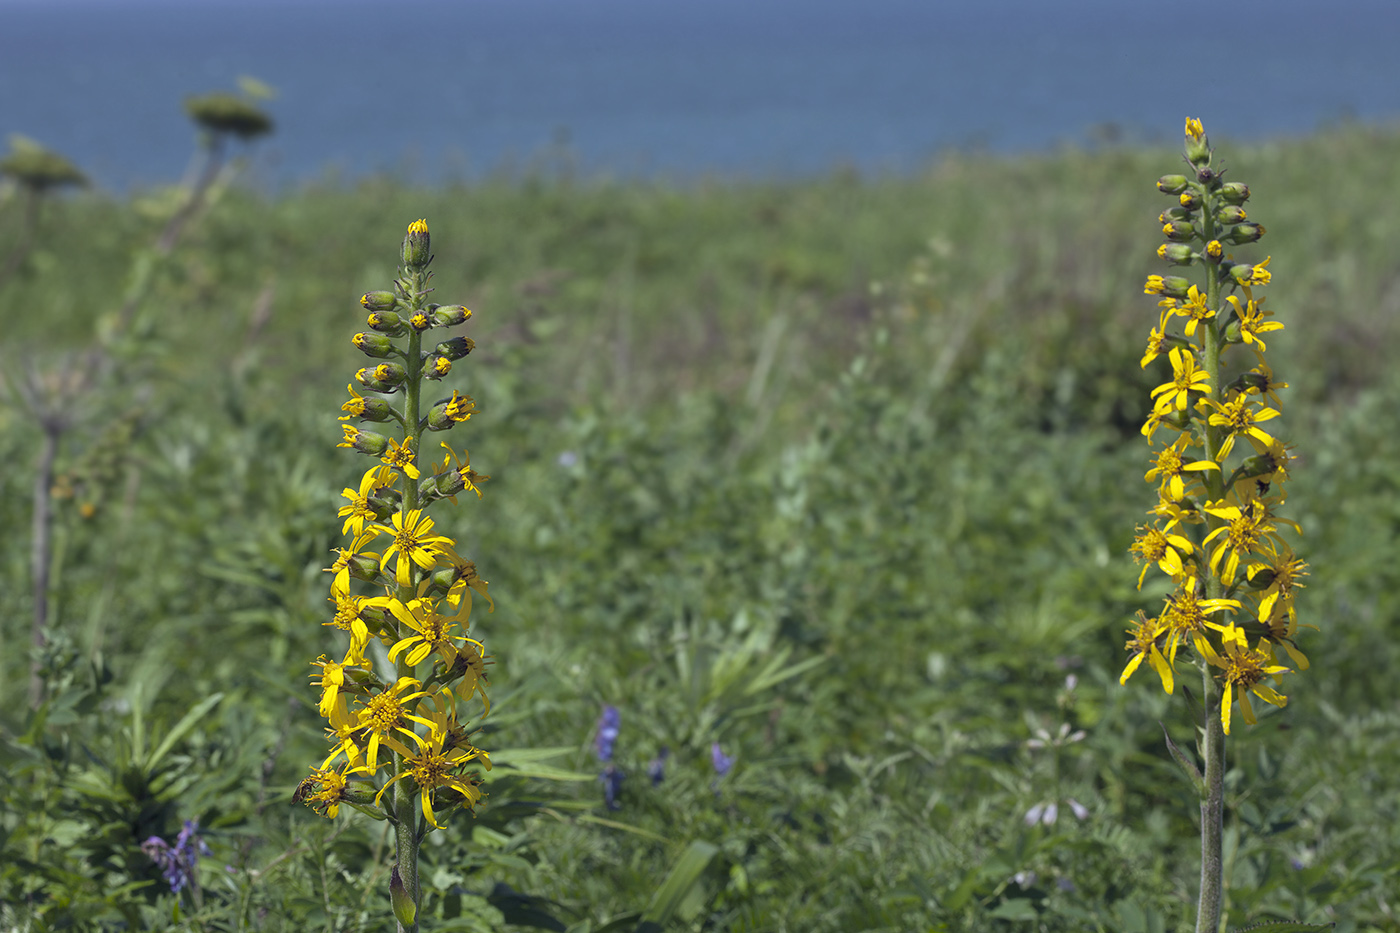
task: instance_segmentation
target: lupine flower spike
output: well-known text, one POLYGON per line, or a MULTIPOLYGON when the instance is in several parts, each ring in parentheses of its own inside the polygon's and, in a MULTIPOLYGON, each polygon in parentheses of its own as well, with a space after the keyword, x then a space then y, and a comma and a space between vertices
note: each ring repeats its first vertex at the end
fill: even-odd
POLYGON ((489 712, 484 644, 469 631, 474 592, 491 605, 486 583, 429 512, 465 489, 478 494, 488 477, 475 472, 450 443, 442 465, 424 468, 425 435, 451 432, 477 412, 473 400, 455 390, 441 396, 433 386, 475 347, 470 337, 439 337, 433 332, 465 323, 473 313, 462 306, 430 303, 430 236, 425 220, 411 223, 400 249, 401 274, 389 290, 367 292, 358 300, 367 313, 369 331, 352 336, 350 344, 377 363, 355 373, 340 419, 344 433, 340 445, 373 458, 359 479, 344 487, 338 515, 347 544, 334 550, 327 625, 342 632, 339 654, 314 661, 313 684, 320 688, 318 707, 326 721, 330 755, 302 783, 294 797, 331 818, 344 803, 394 825, 397 838, 395 912, 401 930, 414 929, 418 897, 417 849, 423 837, 455 809, 473 809, 482 798, 478 774, 491 766, 489 755, 471 743, 466 704, 479 698, 482 718, 489 712), (360 428, 366 423, 383 426, 390 434, 360 428))
POLYGON ((1172 266, 1199 273, 1199 283, 1180 275, 1149 275, 1144 291, 1160 298, 1141 366, 1166 358, 1171 372, 1151 393, 1152 406, 1141 432, 1157 450, 1144 477, 1157 493, 1148 523, 1140 527, 1130 550, 1142 565, 1138 587, 1154 569, 1169 577, 1173 588, 1156 617, 1141 612, 1128 629, 1128 661, 1119 680, 1125 683, 1146 661, 1168 694, 1174 691, 1178 661, 1189 656, 1202 672, 1206 719, 1200 726, 1204 777, 1173 747, 1173 753, 1202 792, 1203 871, 1197 932, 1218 929, 1220 913, 1220 816, 1223 798, 1224 736, 1230 733, 1236 703, 1245 723, 1256 724, 1251 697, 1281 708, 1288 699, 1270 683, 1309 665, 1295 641, 1299 626, 1294 601, 1307 565, 1294 555, 1287 534, 1302 530, 1282 513, 1293 453, 1279 438, 1280 390, 1286 388, 1265 361, 1266 346, 1285 325, 1274 320, 1260 291, 1272 282, 1269 258, 1251 264, 1228 250, 1252 245, 1266 229, 1248 218, 1244 206, 1251 194, 1248 185, 1225 178, 1199 120, 1185 121, 1185 158, 1189 173, 1162 176, 1156 187, 1175 201, 1157 219, 1165 240, 1156 254, 1172 266))

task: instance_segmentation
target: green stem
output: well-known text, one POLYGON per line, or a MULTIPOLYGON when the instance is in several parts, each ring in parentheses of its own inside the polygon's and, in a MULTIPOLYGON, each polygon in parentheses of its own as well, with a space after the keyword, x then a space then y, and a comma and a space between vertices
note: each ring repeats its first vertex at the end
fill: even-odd
MULTIPOLYGON (((418 799, 406 780, 400 780, 394 784, 393 810, 395 815, 396 861, 400 877, 411 898, 416 911, 420 903, 420 891, 418 869, 418 850, 421 837, 418 822, 418 799)), ((411 445, 417 462, 421 440, 421 334, 415 329, 410 335, 405 365, 407 376, 404 385, 404 418, 405 443, 411 445)), ((408 511, 418 508, 419 482, 404 471, 405 489, 399 512, 406 522, 408 511)), ((425 285, 422 270, 408 270, 405 275, 415 311, 421 307, 422 300, 419 294, 425 285)), ((413 667, 406 663, 406 652, 396 662, 396 678, 412 677, 413 667)), ((411 584, 398 588, 398 600, 406 605, 416 597, 416 588, 411 584)), ((409 927, 397 922, 397 933, 417 933, 418 927, 416 922, 409 927)), ((394 753, 395 772, 399 774, 406 765, 400 754, 394 753)))
MULTIPOLYGON (((1204 789, 1200 803, 1201 825, 1201 874, 1196 933, 1219 933, 1223 901, 1222 821, 1223 817, 1225 740, 1221 718, 1222 691, 1204 657, 1201 661, 1203 677, 1204 736, 1200 746, 1204 761, 1204 789)), ((1221 373, 1222 329, 1218 320, 1210 320, 1204 328, 1205 368, 1209 376, 1210 399, 1218 405, 1223 401, 1221 373)), ((1209 424, 1208 411, 1203 422, 1206 458, 1219 464, 1223 429, 1209 424)), ((1206 266, 1208 306, 1219 311, 1221 304, 1220 266, 1207 260, 1206 266)), ((1204 473, 1209 501, 1219 501, 1225 497, 1223 467, 1221 463, 1221 469, 1204 473)), ((1208 196, 1203 212, 1204 239, 1207 243, 1216 237, 1213 199, 1208 196)), ((1224 595, 1224 584, 1214 573, 1206 574, 1207 599, 1218 599, 1224 595)), ((1207 534, 1224 525, 1224 519, 1207 515, 1207 534)), ((1203 565, 1209 559, 1202 552, 1203 565)))

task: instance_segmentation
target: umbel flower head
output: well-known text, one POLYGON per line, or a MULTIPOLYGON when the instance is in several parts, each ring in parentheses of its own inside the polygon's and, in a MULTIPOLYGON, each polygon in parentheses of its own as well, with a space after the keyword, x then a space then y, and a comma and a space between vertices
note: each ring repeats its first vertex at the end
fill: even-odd
MULTIPOLYGON (((473 592, 493 608, 475 562, 461 557, 448 516, 429 514, 455 503, 454 493, 466 489, 478 494, 488 477, 477 473, 447 445, 449 457, 429 475, 420 460, 425 431, 458 430, 479 412, 471 399, 455 390, 442 399, 433 388, 474 345, 470 339, 442 333, 471 318, 465 307, 432 304, 430 238, 426 220, 411 223, 400 246, 401 272, 390 288, 364 291, 358 298, 370 330, 350 337, 350 346, 373 362, 355 373, 339 415, 343 447, 371 458, 358 477, 344 484, 336 518, 345 541, 333 551, 327 630, 338 639, 338 649, 313 661, 312 683, 321 690, 317 706, 325 721, 329 753, 299 786, 296 799, 333 818, 344 804, 386 819, 400 831, 399 844, 412 846, 454 809, 473 809, 482 799, 479 774, 492 766, 488 754, 474 745, 463 722, 489 714, 485 645, 472 631, 473 592), (446 413, 430 424, 429 411, 446 413), (375 656, 388 659, 388 666, 374 663, 375 656)), ((402 879, 406 889, 417 890, 416 877, 402 879)))
POLYGON ((1171 367, 1152 394, 1142 433, 1154 452, 1144 477, 1157 494, 1148 525, 1140 526, 1130 549, 1141 566, 1139 588, 1154 569, 1168 578, 1172 589, 1157 617, 1141 612, 1128 629, 1128 661, 1119 680, 1125 683, 1146 661, 1169 694, 1174 690, 1178 659, 1189 656, 1211 673, 1222 689, 1221 724, 1228 735, 1236 701, 1249 724, 1256 722, 1249 695, 1281 707, 1288 699, 1267 683, 1308 665, 1295 640, 1298 628, 1295 597, 1307 565, 1294 556, 1288 535, 1302 533, 1296 522, 1282 515, 1292 451, 1279 439, 1282 388, 1265 359, 1265 337, 1284 330, 1256 291, 1272 283, 1269 257, 1257 262, 1238 261, 1226 247, 1254 243, 1264 235, 1264 227, 1250 220, 1243 206, 1250 196, 1249 186, 1225 178, 1199 119, 1185 123, 1184 173, 1161 176, 1156 187, 1175 202, 1157 218, 1166 241, 1156 251, 1161 259, 1198 277, 1150 275, 1143 290, 1160 298, 1141 366, 1164 359, 1171 367))

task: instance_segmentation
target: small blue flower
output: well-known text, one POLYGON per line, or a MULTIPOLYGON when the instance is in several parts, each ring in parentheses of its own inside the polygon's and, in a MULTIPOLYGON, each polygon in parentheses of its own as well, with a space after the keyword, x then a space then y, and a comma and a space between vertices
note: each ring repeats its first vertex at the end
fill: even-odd
POLYGON ((160 868, 173 893, 179 893, 185 886, 195 884, 198 857, 210 855, 209 847, 198 834, 199 827, 197 821, 186 819, 173 847, 159 836, 151 836, 141 844, 141 848, 160 868))
POLYGON ((595 750, 599 760, 606 763, 612 760, 614 752, 614 746, 620 734, 620 712, 618 708, 611 705, 605 705, 597 724, 595 739, 595 750))
POLYGON ((621 788, 625 773, 614 764, 609 762, 598 777, 604 786, 604 793, 606 806, 610 810, 620 809, 621 805, 617 798, 621 788))
POLYGON ((712 743, 711 755, 712 765, 718 778, 723 778, 730 772, 735 760, 733 757, 725 755, 719 742, 712 743))
POLYGON ((657 756, 648 763, 648 774, 651 780, 653 787, 658 786, 664 781, 665 773, 665 763, 670 754, 669 747, 663 746, 657 756))

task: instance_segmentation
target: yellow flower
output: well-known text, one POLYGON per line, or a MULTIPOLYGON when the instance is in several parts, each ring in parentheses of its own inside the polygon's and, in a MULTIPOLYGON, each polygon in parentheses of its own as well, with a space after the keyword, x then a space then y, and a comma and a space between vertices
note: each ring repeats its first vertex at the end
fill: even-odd
POLYGON ((391 438, 388 441, 388 449, 381 458, 381 462, 401 469, 412 478, 417 479, 421 473, 414 464, 414 451, 407 440, 402 444, 391 438))
POLYGON ((1222 404, 1206 398, 1204 404, 1215 411, 1209 417, 1209 425, 1226 428, 1229 432, 1222 443, 1219 453, 1221 460, 1229 456, 1237 437, 1247 437, 1259 453, 1265 452, 1276 439, 1257 426, 1258 422, 1268 421, 1280 415, 1277 410, 1260 405, 1256 409, 1249 395, 1238 394, 1222 404))
POLYGON ((1159 476, 1161 480, 1160 487, 1162 498, 1180 502, 1185 496, 1186 490, 1183 473, 1213 470, 1219 471, 1220 467, 1214 461, 1204 460, 1187 463, 1183 456, 1186 447, 1192 444, 1191 438, 1183 434, 1172 444, 1164 449, 1158 454, 1155 465, 1143 478, 1149 483, 1159 476))
POLYGON ((412 585, 412 569, 414 565, 429 571, 441 558, 456 561, 452 538, 431 534, 434 524, 433 520, 418 509, 412 509, 405 514, 396 512, 392 517, 393 529, 381 527, 385 531, 393 535, 392 543, 385 549, 382 558, 385 563, 392 556, 397 555, 396 570, 397 583, 401 588, 412 585))
POLYGON ((1188 290, 1186 303, 1176 312, 1189 320, 1183 332, 1188 337, 1193 336, 1198 323, 1209 322, 1215 320, 1216 312, 1207 306, 1206 297, 1195 285, 1191 285, 1188 290))
POLYGON ((1191 555, 1194 551, 1194 547, 1189 539, 1181 535, 1175 535, 1154 526, 1141 530, 1130 549, 1136 556, 1136 560, 1144 565, 1139 578, 1138 589, 1141 589, 1147 571, 1153 563, 1175 580, 1186 572, 1181 555, 1191 555))
POLYGON ((1230 734, 1233 697, 1237 694, 1245 720, 1250 726, 1257 722, 1248 697, 1251 692, 1266 702, 1279 707, 1285 706, 1288 699, 1262 683, 1265 678, 1289 672, 1289 669, 1277 664, 1274 655, 1266 646, 1267 642, 1262 637, 1256 649, 1249 649, 1244 630, 1230 625, 1222 633, 1222 654, 1210 659, 1210 663, 1222 669, 1224 690, 1221 706, 1221 718, 1224 734, 1230 734))
POLYGON ((367 471, 362 477, 358 490, 353 490, 348 487, 343 488, 342 496, 349 501, 347 505, 340 508, 337 515, 346 519, 342 527, 342 535, 352 531, 357 538, 363 533, 365 522, 377 518, 369 499, 386 489, 396 481, 398 475, 388 466, 376 466, 367 471))
POLYGON ((1139 612, 1137 622, 1127 630, 1130 636, 1125 648, 1131 655, 1128 663, 1120 676, 1120 685, 1124 684, 1140 665, 1144 657, 1158 674, 1166 693, 1171 694, 1174 688, 1174 677, 1172 668, 1158 648, 1157 640, 1164 632, 1157 618, 1147 618, 1144 613, 1139 612))
POLYGON ((1202 140, 1205 135, 1202 122, 1197 118, 1186 118, 1185 123, 1185 135, 1196 141, 1202 140))
POLYGON ((406 705, 411 701, 427 694, 421 689, 401 696, 402 692, 422 686, 418 680, 411 678, 399 678, 395 683, 369 699, 358 713, 359 722, 368 734, 369 738, 365 751, 367 763, 364 769, 373 773, 378 767, 378 753, 381 741, 403 754, 405 749, 394 737, 392 733, 396 732, 411 738, 415 736, 410 723, 415 722, 431 726, 431 721, 409 712, 406 705))
POLYGON ((344 792, 347 785, 346 779, 342 773, 320 769, 316 769, 300 783, 292 799, 311 807, 326 818, 333 818, 337 815, 339 803, 345 798, 344 792))
POLYGON ((1264 320, 1273 312, 1263 311, 1262 304, 1267 299, 1248 300, 1242 308, 1238 296, 1228 296, 1226 300, 1233 305, 1238 320, 1241 338, 1244 343, 1255 345, 1260 352, 1266 351, 1267 347, 1259 335, 1263 333, 1284 329, 1284 325, 1280 322, 1264 320))
POLYGON ((1225 500, 1207 504, 1204 509, 1206 513, 1225 520, 1226 524, 1208 534, 1203 542, 1203 546, 1216 538, 1220 539, 1210 556, 1209 562, 1212 573, 1217 573, 1227 586, 1233 583, 1240 561, 1251 554, 1258 553, 1265 542, 1286 546, 1280 537, 1273 521, 1285 523, 1298 530, 1297 523, 1271 515, 1270 505, 1260 500, 1253 500, 1244 508, 1228 504, 1225 500))
POLYGON ((475 759, 489 770, 491 761, 485 752, 468 744, 457 744, 454 740, 460 733, 448 711, 452 703, 450 691, 444 690, 448 698, 443 704, 438 703, 438 694, 433 697, 435 707, 427 739, 412 732, 411 737, 418 746, 418 753, 400 751, 404 756, 404 768, 390 779, 380 791, 376 803, 397 780, 410 776, 420 791, 421 807, 425 820, 435 828, 442 828, 435 819, 433 803, 434 791, 445 787, 461 796, 460 806, 473 809, 483 795, 472 776, 455 774, 454 770, 475 759))
POLYGON ((1151 395, 1156 400, 1155 407, 1167 410, 1185 411, 1189 404, 1191 392, 1206 393, 1210 391, 1208 383, 1209 375, 1206 371, 1196 369, 1194 354, 1174 347, 1169 354, 1173 367, 1173 381, 1163 384, 1152 390, 1151 395))
POLYGON ((1238 610, 1241 605, 1239 601, 1230 599, 1201 599, 1196 594, 1197 581, 1189 576, 1182 580, 1176 593, 1166 599, 1166 608, 1160 618, 1161 625, 1167 630, 1168 636, 1165 654, 1169 662, 1174 664, 1177 650, 1188 637, 1198 654, 1208 659, 1216 655, 1206 635, 1206 629, 1211 628, 1220 629, 1220 624, 1208 622, 1209 614, 1227 610, 1238 610))

